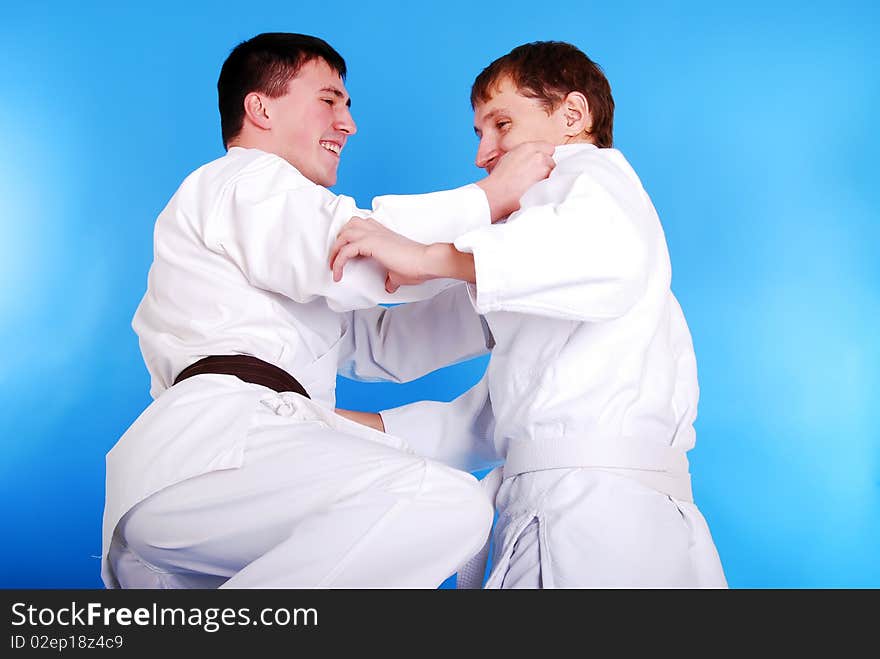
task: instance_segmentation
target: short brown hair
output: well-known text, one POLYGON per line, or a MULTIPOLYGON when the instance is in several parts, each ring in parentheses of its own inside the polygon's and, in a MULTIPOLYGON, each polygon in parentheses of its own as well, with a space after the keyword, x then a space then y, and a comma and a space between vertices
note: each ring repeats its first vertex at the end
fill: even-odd
POLYGON ((553 112, 570 92, 578 91, 586 96, 593 125, 589 133, 597 147, 611 147, 613 142, 613 123, 614 103, 609 83, 600 67, 576 47, 569 43, 556 41, 543 41, 521 45, 494 61, 481 72, 474 81, 471 92, 471 107, 489 100, 493 94, 493 88, 504 79, 509 77, 521 95, 540 100, 547 112, 553 112))

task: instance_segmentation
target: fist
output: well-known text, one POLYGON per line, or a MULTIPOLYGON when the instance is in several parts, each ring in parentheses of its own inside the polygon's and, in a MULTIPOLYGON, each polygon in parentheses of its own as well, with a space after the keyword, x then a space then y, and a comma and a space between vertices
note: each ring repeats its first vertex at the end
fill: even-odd
POLYGON ((519 201, 528 188, 549 176, 556 164, 552 156, 556 146, 546 142, 524 142, 513 148, 500 157, 487 178, 477 183, 486 193, 492 215, 493 222, 508 216, 519 208, 519 201))

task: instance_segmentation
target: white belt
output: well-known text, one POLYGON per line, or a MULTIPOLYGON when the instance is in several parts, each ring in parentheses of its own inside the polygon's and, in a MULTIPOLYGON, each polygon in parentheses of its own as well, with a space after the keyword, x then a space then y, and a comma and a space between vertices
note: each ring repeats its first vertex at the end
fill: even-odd
MULTIPOLYGON (((523 473, 562 468, 587 468, 607 470, 635 480, 675 499, 689 502, 693 501, 688 460, 685 452, 678 448, 646 442, 623 439, 611 442, 581 442, 569 436, 538 439, 512 440, 509 445, 505 465, 495 469, 481 480, 481 485, 493 503, 503 480, 523 473)), ((488 538, 483 548, 458 571, 457 588, 480 588, 488 558, 489 542, 488 538)))

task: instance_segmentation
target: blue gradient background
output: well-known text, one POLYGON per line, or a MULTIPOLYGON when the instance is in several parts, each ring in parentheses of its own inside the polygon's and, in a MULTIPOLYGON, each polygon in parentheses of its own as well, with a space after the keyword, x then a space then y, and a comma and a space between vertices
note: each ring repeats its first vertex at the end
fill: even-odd
MULTIPOLYGON (((467 92, 474 76, 488 62, 526 40, 559 39, 575 43, 605 67, 617 101, 615 140, 642 178, 664 222, 673 264, 673 286, 693 330, 702 388, 697 447, 691 454, 696 500, 710 523, 731 587, 880 587, 880 492, 876 393, 880 387, 880 279, 876 125, 880 96, 877 7, 868 2, 739 2, 711 9, 698 2, 618 3, 444 2, 441 8, 393 4, 264 2, 258 5, 224 2, 153 2, 135 9, 111 3, 5 5, 0 22, 0 216, 0 401, 2 416, 0 587, 98 587, 105 453, 149 402, 147 375, 129 322, 147 283, 154 219, 186 174, 222 153, 214 88, 220 65, 233 45, 262 31, 300 31, 325 37, 347 58, 354 114, 361 130, 346 149, 337 189, 368 205, 373 194, 419 192, 464 184, 478 177, 467 92)), ((479 379, 486 360, 474 360, 406 385, 369 385, 340 380, 339 403, 355 409, 374 410, 426 397, 449 400, 479 379)))

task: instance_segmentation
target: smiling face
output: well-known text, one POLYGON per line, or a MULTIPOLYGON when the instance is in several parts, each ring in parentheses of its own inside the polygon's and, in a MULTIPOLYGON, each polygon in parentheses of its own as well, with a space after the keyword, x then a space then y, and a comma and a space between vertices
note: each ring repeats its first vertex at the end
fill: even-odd
POLYGON ((350 112, 350 99, 339 74, 322 59, 313 59, 302 66, 298 73, 288 84, 286 93, 279 97, 261 99, 270 122, 267 138, 268 150, 282 157, 295 167, 305 176, 319 185, 331 186, 336 183, 340 156, 347 140, 357 129, 350 112))
POLYGON ((476 158, 476 165, 490 173, 502 155, 522 143, 529 141, 542 141, 557 145, 569 142, 571 130, 565 115, 566 103, 562 103, 549 114, 540 100, 524 96, 517 91, 516 87, 509 77, 503 77, 496 86, 490 99, 476 104, 474 110, 474 130, 480 141, 476 158))

